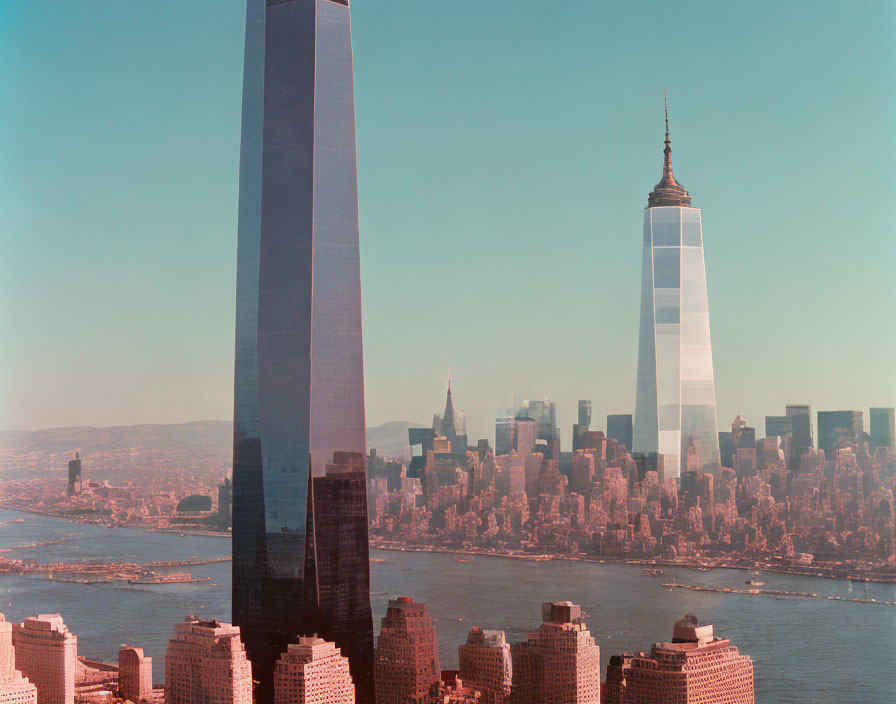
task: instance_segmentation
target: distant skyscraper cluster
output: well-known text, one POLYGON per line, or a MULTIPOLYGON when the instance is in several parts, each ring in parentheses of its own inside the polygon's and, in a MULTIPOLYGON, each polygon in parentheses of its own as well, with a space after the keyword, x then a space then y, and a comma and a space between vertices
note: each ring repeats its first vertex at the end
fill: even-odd
MULTIPOLYGON (((777 565, 832 576, 848 576, 858 570, 887 574, 896 551, 892 523, 896 508, 892 495, 896 473, 896 453, 892 449, 892 408, 873 408, 871 434, 864 433, 861 411, 818 412, 819 449, 810 405, 788 404, 784 415, 767 416, 763 435, 738 415, 728 431, 717 433, 721 467, 713 473, 705 470, 696 441, 690 440, 682 458, 683 475, 674 464, 668 477, 661 457, 633 454, 616 438, 630 435, 633 417, 622 413, 606 417, 611 436, 590 427, 589 400, 582 400, 573 433, 573 451, 550 452, 544 442, 536 445, 536 420, 527 415, 498 412, 495 451, 485 439, 465 448, 426 428, 425 455, 414 455, 409 471, 401 461, 381 458, 373 450, 369 458, 370 525, 375 545, 433 547, 518 553, 579 554, 634 559, 664 559, 678 563, 753 566, 760 557, 777 565)), ((419 429, 408 430, 412 442, 419 429)))

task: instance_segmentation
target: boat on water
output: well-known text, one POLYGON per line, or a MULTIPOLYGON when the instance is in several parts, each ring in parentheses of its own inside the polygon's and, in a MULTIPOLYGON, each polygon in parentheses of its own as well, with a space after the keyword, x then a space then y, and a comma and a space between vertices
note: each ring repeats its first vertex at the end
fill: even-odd
POLYGON ((469 561, 466 558, 456 557, 455 556, 455 561, 461 563, 465 563, 469 561))
POLYGON ((751 573, 753 578, 746 580, 746 584, 754 587, 763 586, 765 583, 759 579, 759 574, 760 576, 759 570, 755 570, 751 573))
POLYGON ((664 569, 660 568, 645 568, 642 572, 643 575, 648 576, 657 576, 664 575, 664 569))

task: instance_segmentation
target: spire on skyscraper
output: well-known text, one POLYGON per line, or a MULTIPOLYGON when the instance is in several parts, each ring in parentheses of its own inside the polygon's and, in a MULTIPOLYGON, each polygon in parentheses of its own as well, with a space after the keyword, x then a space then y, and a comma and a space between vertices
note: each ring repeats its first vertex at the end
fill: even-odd
POLYGON ((661 180, 649 195, 648 200, 648 207, 671 206, 690 206, 691 198, 687 190, 677 182, 674 176, 671 161, 671 144, 669 132, 668 109, 664 90, 665 132, 664 165, 661 180))
POLYGON ((447 437, 449 434, 453 436, 456 432, 455 415, 452 398, 450 373, 449 371, 447 394, 445 410, 443 416, 441 428, 441 433, 447 437))

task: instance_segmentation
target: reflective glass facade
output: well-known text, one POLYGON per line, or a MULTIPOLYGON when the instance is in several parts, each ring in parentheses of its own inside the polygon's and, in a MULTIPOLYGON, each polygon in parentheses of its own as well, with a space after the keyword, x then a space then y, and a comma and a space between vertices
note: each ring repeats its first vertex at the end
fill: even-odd
POLYGON ((870 447, 873 448, 883 447, 888 448, 892 451, 896 449, 896 410, 892 407, 879 407, 870 409, 870 447))
MULTIPOLYGON (((339 632, 336 642, 346 652, 346 633, 352 630, 354 651, 373 654, 366 522, 345 539, 328 533, 326 541, 305 541, 315 530, 316 515, 338 515, 344 505, 353 516, 362 495, 366 517, 366 496, 352 482, 331 482, 314 509, 312 477, 322 477, 338 458, 366 455, 363 388, 356 165, 350 18, 347 3, 334 0, 248 0, 246 32, 240 174, 234 424, 233 531, 233 622, 240 625, 263 701, 269 692, 274 661, 299 634, 339 632), (338 600, 320 592, 317 562, 335 549, 352 565, 351 585, 338 600), (351 615, 351 630, 339 620, 351 615)), ((364 702, 369 670, 357 655, 351 666, 360 702, 364 702)), ((353 471, 364 473, 363 461, 353 471)))
POLYGON ((711 345, 700 211, 691 207, 665 206, 645 208, 642 269, 642 291, 635 415, 633 437, 633 453, 662 454, 666 477, 677 476, 690 439, 694 438, 702 470, 712 472, 719 468, 719 454, 711 345))

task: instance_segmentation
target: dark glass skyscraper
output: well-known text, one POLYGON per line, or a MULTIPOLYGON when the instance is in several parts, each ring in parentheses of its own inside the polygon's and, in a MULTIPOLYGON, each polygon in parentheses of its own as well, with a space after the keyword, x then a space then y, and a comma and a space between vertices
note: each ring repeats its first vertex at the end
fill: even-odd
POLYGON ((363 486, 365 440, 352 52, 349 8, 346 0, 248 0, 244 70, 238 245, 233 480, 233 622, 239 625, 259 684, 261 701, 269 701, 274 660, 299 635, 315 631, 335 641, 350 658, 359 702, 370 701, 373 644, 366 528, 366 494, 357 492, 359 474, 363 486), (320 530, 315 516, 336 516, 344 506, 351 516, 364 514, 363 527, 349 519, 344 530, 320 530), (350 575, 332 570, 332 553, 352 566, 350 575), (321 477, 321 492, 311 490, 312 477, 321 477))
POLYGON ((896 410, 892 407, 879 407, 870 409, 870 448, 886 447, 891 450, 896 450, 896 410))

